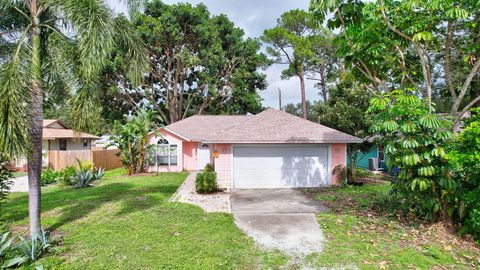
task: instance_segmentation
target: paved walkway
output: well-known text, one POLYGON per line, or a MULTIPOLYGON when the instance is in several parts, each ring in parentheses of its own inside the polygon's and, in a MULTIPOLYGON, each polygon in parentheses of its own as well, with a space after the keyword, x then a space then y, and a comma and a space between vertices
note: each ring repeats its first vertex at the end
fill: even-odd
POLYGON ((222 192, 211 194, 205 195, 197 193, 195 189, 195 179, 198 172, 191 172, 187 178, 170 200, 170 201, 175 202, 180 202, 189 203, 201 207, 204 211, 209 212, 222 212, 229 213, 231 212, 230 201, 230 193, 222 192))
POLYGON ((9 180, 13 181, 12 182, 12 184, 10 187, 10 192, 28 192, 29 189, 28 184, 28 176, 21 176, 9 180))
POLYGON ((291 255, 298 256, 304 256, 313 253, 320 253, 323 248, 324 236, 316 218, 316 213, 329 211, 326 207, 320 203, 304 195, 301 191, 292 189, 265 189, 263 190, 243 190, 235 191, 232 195, 232 208, 237 226, 250 236, 261 246, 268 249, 277 249, 291 255))

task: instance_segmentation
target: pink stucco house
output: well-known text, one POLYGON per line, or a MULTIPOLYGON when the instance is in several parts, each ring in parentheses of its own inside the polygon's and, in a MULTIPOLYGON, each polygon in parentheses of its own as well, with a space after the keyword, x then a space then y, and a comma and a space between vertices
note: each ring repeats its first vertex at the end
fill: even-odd
POLYGON ((221 188, 232 189, 314 187, 335 185, 339 184, 338 176, 331 171, 338 165, 346 166, 346 143, 361 143, 361 139, 327 127, 292 115, 275 109, 268 109, 256 115, 216 115, 212 116, 202 115, 196 115, 166 126, 149 135, 149 143, 155 145, 149 162, 148 171, 153 172, 158 171, 162 172, 202 170, 207 163, 213 164, 218 177, 218 183, 221 188))

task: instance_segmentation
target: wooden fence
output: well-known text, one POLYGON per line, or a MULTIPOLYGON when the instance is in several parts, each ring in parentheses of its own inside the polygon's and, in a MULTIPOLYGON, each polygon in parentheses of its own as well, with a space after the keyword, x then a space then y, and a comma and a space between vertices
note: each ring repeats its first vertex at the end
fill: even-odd
POLYGON ((119 151, 118 149, 101 149, 99 150, 79 150, 57 151, 52 150, 48 151, 48 166, 55 170, 59 170, 64 168, 68 166, 77 166, 77 159, 83 161, 88 161, 93 163, 95 167, 99 168, 103 168, 106 170, 114 169, 122 166, 121 160, 118 155, 119 151))
POLYGON ((48 153, 48 166, 54 170, 59 170, 64 168, 68 166, 77 166, 77 159, 83 161, 87 161, 92 162, 92 152, 89 150, 70 150, 66 151, 50 150, 48 153))
POLYGON ((118 168, 122 166, 122 164, 120 156, 118 156, 119 150, 120 149, 102 149, 100 150, 92 150, 92 161, 97 168, 101 167, 107 170, 118 168))

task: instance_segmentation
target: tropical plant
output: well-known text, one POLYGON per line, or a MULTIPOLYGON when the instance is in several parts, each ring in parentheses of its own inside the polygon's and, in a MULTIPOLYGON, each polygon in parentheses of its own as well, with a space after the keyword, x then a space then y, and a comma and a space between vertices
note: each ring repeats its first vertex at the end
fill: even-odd
POLYGON ((12 237, 10 232, 5 232, 0 235, 0 261, 1 263, 1 259, 4 258, 5 255, 13 246, 14 237, 12 237))
POLYGON ((372 98, 369 112, 373 114, 373 123, 370 130, 380 137, 385 151, 387 164, 390 168, 397 167, 400 171, 398 178, 393 184, 394 191, 406 197, 406 201, 420 216, 434 220, 440 218, 446 220, 450 217, 451 209, 455 206, 446 201, 446 195, 455 192, 457 184, 451 177, 452 173, 446 155, 448 151, 448 144, 452 137, 452 123, 448 120, 440 118, 438 115, 430 113, 428 103, 421 99, 416 95, 397 90, 389 94, 385 94, 372 98))
POLYGON ((57 182, 59 182, 63 184, 64 185, 74 185, 74 178, 76 175, 76 168, 72 166, 68 166, 61 170, 60 170, 57 178, 57 182))
MULTIPOLYGON (((473 120, 468 120, 468 124, 462 132, 458 135, 458 139, 455 141, 453 149, 447 156, 449 160, 456 172, 455 177, 458 187, 457 192, 449 197, 451 202, 457 202, 458 215, 455 216, 462 225, 462 232, 472 234, 475 238, 480 240, 480 120, 474 111, 473 120)), ((480 109, 475 110, 479 111, 480 109)))
POLYGON ((94 130, 99 118, 99 75, 114 49, 118 49, 125 64, 127 76, 135 83, 139 83, 148 64, 147 52, 140 39, 124 17, 114 17, 113 13, 102 0, 93 0, 81 2, 71 0, 35 0, 31 1, 21 0, 0 0, 0 99, 0 152, 6 154, 8 158, 27 156, 29 161, 29 201, 30 235, 40 234, 41 227, 40 216, 40 179, 42 163, 42 145, 43 105, 44 97, 58 93, 71 93, 69 103, 71 124, 75 130, 94 130))
POLYGON ((350 72, 345 72, 340 78, 340 82, 330 90, 330 96, 327 102, 318 103, 312 108, 318 116, 318 120, 321 124, 364 139, 363 143, 355 144, 348 144, 347 149, 347 157, 349 160, 349 171, 351 178, 355 179, 356 175, 356 161, 363 156, 365 152, 369 151, 374 144, 368 140, 371 121, 370 116, 366 115, 370 103, 371 93, 359 84, 350 72))
POLYGON ((92 182, 96 180, 93 171, 85 170, 86 169, 78 171, 75 178, 74 187, 79 188, 83 188, 89 186, 92 182))
POLYGON ((207 164, 204 169, 203 172, 199 172, 196 177, 196 191, 201 194, 215 193, 218 189, 217 181, 217 175, 213 168, 212 164, 207 164))
POLYGON ((76 172, 76 175, 73 177, 72 182, 73 186, 77 188, 82 188, 90 186, 94 181, 102 180, 101 179, 105 174, 103 168, 98 168, 98 169, 93 166, 93 164, 87 161, 83 161, 83 162, 77 159, 77 163, 79 168, 76 172))
POLYGON ((50 168, 48 168, 41 171, 41 185, 44 186, 49 185, 47 184, 55 183, 60 175, 60 173, 50 168))
POLYGON ((413 88, 426 99, 428 107, 433 110, 433 101, 443 105, 441 109, 454 117, 454 123, 458 124, 469 107, 480 105, 480 25, 480 2, 475 0, 457 1, 425 1, 409 0, 391 1, 311 0, 311 9, 319 23, 325 23, 339 33, 334 42, 337 54, 344 60, 347 67, 352 67, 356 73, 373 91, 384 92, 394 89, 413 88))
POLYGON ((26 239, 22 236, 18 236, 19 241, 16 243, 14 248, 21 254, 14 258, 8 260, 4 263, 3 268, 8 268, 16 266, 17 267, 23 265, 27 263, 34 262, 46 254, 51 251, 52 247, 57 243, 59 237, 50 237, 50 232, 41 229, 41 233, 35 235, 30 238, 32 239, 26 239))
POLYGON ((8 192, 10 188, 11 181, 9 180, 12 176, 12 174, 10 170, 8 161, 3 158, 1 154, 0 156, 0 205, 1 205, 7 196, 8 192))
POLYGON ((128 175, 143 172, 147 163, 148 141, 148 136, 150 133, 155 131, 158 126, 156 123, 159 119, 155 111, 148 111, 145 109, 139 109, 134 116, 128 119, 126 124, 122 124, 117 121, 114 127, 113 133, 110 139, 112 141, 112 145, 116 145, 120 150, 120 156, 124 165, 127 169, 128 175))

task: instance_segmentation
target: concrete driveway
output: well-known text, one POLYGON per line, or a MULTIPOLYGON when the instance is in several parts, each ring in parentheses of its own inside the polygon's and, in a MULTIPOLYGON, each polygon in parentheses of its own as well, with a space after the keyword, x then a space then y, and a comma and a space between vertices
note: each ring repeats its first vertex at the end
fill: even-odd
POLYGON ((261 190, 240 190, 232 192, 231 199, 231 205, 237 226, 254 239, 261 246, 268 249, 276 249, 292 255, 307 255, 311 253, 318 253, 322 251, 324 239, 323 234, 316 220, 316 213, 329 211, 326 207, 319 202, 311 199, 304 195, 301 191, 293 189, 265 189, 261 190))
POLYGON ((14 178, 10 179, 10 180, 12 183, 10 187, 10 192, 27 192, 29 191, 28 180, 28 176, 21 176, 14 178))

